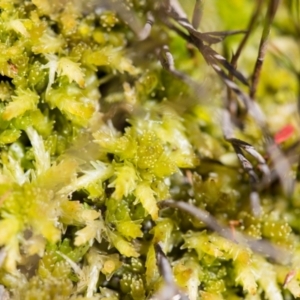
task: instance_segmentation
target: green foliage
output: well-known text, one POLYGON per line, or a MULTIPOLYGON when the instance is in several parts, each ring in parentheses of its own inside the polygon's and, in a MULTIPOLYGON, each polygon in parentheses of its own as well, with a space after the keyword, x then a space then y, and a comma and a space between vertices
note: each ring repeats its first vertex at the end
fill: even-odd
MULTIPOLYGON (((86 4, 78 0, 42 0, 20 1, 0 0, 0 286, 0 297, 7 294, 10 299, 30 300, 149 299, 164 287, 165 281, 159 269, 155 246, 159 244, 170 263, 175 284, 191 299, 261 299, 280 300, 300 297, 299 190, 299 131, 295 105, 299 90, 299 0, 282 2, 271 34, 270 51, 265 60, 257 92, 257 100, 267 114, 267 124, 272 137, 288 123, 294 127, 293 134, 279 145, 288 156, 292 164, 290 172, 296 178, 294 195, 283 194, 276 183, 260 191, 262 213, 254 217, 249 202, 249 176, 242 170, 232 147, 223 138, 220 123, 221 107, 220 102, 227 92, 216 83, 216 78, 199 53, 158 19, 146 41, 140 41, 134 34, 136 25, 124 11, 119 0, 114 8, 109 6, 96 9, 91 1, 86 4), (160 209, 159 201, 171 198, 186 202, 206 210, 225 227, 231 228, 232 241, 210 230, 208 224, 177 209, 160 209), (248 237, 265 240, 288 251, 292 256, 288 266, 258 254, 245 243, 234 242, 238 230, 248 237), (168 44, 174 56, 177 76, 161 68, 156 55, 163 44, 168 44), (195 95, 191 82, 205 82, 195 95), (182 80, 182 73, 189 75, 189 80, 182 80)), ((245 29, 254 1, 225 1, 215 0, 208 4, 200 29, 206 31, 245 29)), ((250 143, 265 157, 268 165, 272 165, 260 125, 239 106, 234 136, 250 143)), ((254 32, 238 63, 238 69, 251 76, 261 33, 254 32)), ((159 1, 128 1, 124 8, 144 22, 148 11, 158 16, 159 1)), ((236 50, 241 40, 240 36, 229 37, 223 44, 224 56, 236 50)), ((254 26, 262 31, 263 19, 258 19, 254 26)), ((190 11, 190 3, 182 4, 190 11)), ((247 156, 257 169, 261 168, 247 156)))

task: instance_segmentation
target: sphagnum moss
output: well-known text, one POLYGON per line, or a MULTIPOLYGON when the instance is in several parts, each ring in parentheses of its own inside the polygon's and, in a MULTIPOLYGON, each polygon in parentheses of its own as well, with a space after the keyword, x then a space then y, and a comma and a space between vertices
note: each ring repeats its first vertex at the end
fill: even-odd
POLYGON ((215 0, 203 11, 203 2, 198 0, 191 25, 177 1, 98 1, 0 0, 0 150, 0 298, 25 300, 94 299, 191 299, 261 299, 280 300, 300 297, 299 240, 298 124, 296 116, 292 116, 300 69, 297 45, 299 41, 299 1, 269 2, 264 24, 262 44, 271 38, 270 55, 266 57, 266 69, 256 67, 250 87, 252 97, 257 92, 258 102, 246 96, 245 89, 234 83, 234 78, 248 84, 247 78, 209 45, 222 42, 225 55, 240 47, 233 60, 235 65, 240 55, 239 67, 250 76, 256 59, 260 32, 254 30, 267 7, 258 0, 256 10, 252 1, 230 2, 215 0), (222 41, 231 31, 203 33, 197 31, 200 21, 204 31, 216 30, 216 24, 221 24, 225 30, 246 28, 245 19, 252 8, 255 12, 243 37, 234 36, 222 41), (228 112, 236 130, 223 126, 226 141, 222 138, 221 121, 224 111, 228 112), (295 178, 293 195, 285 182, 287 177, 295 178), (227 96, 223 86, 215 81, 214 71, 228 87, 227 96), (268 113, 265 121, 259 113, 256 102, 268 113), (279 178, 288 195, 276 184, 279 178), (231 14, 236 8, 241 12, 241 16, 231 14), (275 29, 269 38, 267 31, 271 28, 275 29), (227 97, 224 110, 221 103, 227 97), (238 158, 244 168, 240 170, 238 158), (250 45, 239 43, 242 39, 250 45), (271 143, 274 134, 276 143, 271 143))

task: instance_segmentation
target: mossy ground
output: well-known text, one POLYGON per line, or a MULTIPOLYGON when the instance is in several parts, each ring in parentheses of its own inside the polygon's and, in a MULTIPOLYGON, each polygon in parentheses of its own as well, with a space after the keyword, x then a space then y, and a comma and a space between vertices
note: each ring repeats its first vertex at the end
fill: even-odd
MULTIPOLYGON (((159 292, 169 285, 192 299, 292 299, 300 297, 299 188, 299 120, 296 101, 299 96, 300 52, 299 0, 282 1, 272 24, 267 53, 259 80, 255 99, 266 116, 266 124, 262 127, 230 93, 200 52, 180 34, 162 16, 159 1, 110 1, 94 2, 47 0, 0 0, 0 279, 0 298, 25 300, 94 299, 164 299, 159 292), (264 167, 271 170, 269 185, 250 184, 251 174, 242 168, 234 151, 241 140, 260 153, 265 165, 246 154, 259 181, 263 181, 264 167), (229 240, 220 232, 214 232, 209 224, 181 209, 164 208, 158 203, 167 199, 185 202, 210 213, 214 223, 231 232, 229 240), (233 135, 238 139, 230 143, 222 137, 222 114, 230 105, 223 99, 229 99, 236 108, 233 135), (143 40, 138 36, 138 21, 144 24, 150 11, 155 21, 148 37, 143 40), (260 215, 254 215, 250 199, 254 187, 260 198, 260 215), (172 269, 174 283, 168 282, 161 266, 165 254, 172 269), (159 61, 160 52, 168 44, 177 72, 167 65, 167 54, 159 61), (278 159, 267 146, 266 130, 281 154, 278 159), (284 252, 288 256, 281 261, 275 260, 270 248, 284 252), (262 251, 246 242, 257 240, 268 243, 262 251), (292 193, 284 187, 286 177, 294 183, 292 193), (238 240, 241 232, 244 239, 238 240)), ((206 3, 200 28, 202 32, 245 29, 256 4, 252 1, 232 1, 214 0, 206 3)), ((262 30, 266 23, 266 10, 274 1, 262 5, 246 46, 242 52, 237 68, 249 81, 256 61, 262 30)), ((230 61, 246 32, 229 37, 212 47, 230 61)), ((194 0, 184 6, 190 16, 194 0)), ((248 93, 248 87, 238 86, 243 93, 248 93)))

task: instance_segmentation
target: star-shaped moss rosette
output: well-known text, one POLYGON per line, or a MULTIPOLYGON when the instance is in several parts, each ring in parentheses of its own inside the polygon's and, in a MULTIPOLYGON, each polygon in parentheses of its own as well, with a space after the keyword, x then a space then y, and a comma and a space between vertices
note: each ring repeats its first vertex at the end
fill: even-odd
POLYGON ((299 136, 296 100, 299 95, 300 53, 299 1, 212 1, 204 6, 201 0, 184 3, 174 1, 68 0, 0 0, 0 299, 40 300, 89 299, 167 299, 292 299, 300 296, 299 244, 299 136))

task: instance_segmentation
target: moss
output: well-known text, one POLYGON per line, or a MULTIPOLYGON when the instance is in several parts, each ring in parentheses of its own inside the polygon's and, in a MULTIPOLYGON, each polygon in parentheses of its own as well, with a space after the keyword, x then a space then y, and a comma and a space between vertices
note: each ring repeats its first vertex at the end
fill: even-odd
MULTIPOLYGON (((223 138, 221 122, 226 89, 213 73, 218 67, 204 56, 211 50, 206 42, 202 55, 193 45, 195 39, 184 40, 185 36, 195 34, 186 30, 178 33, 161 13, 164 9, 160 1, 129 1, 103 2, 99 8, 93 1, 85 3, 75 0, 52 0, 12 1, 0 0, 0 295, 9 299, 71 299, 165 299, 161 294, 165 286, 175 293, 187 295, 191 299, 292 299, 300 296, 299 244, 298 121, 295 113, 299 74, 299 52, 296 46, 299 39, 299 11, 295 0, 280 4, 268 55, 259 82, 257 102, 267 114, 265 123, 261 122, 233 97, 225 108, 231 111, 234 125, 232 145, 223 138), (162 208, 161 200, 172 199, 188 203, 196 210, 201 209, 214 218, 205 221, 180 209, 162 208), (269 142, 279 132, 278 146, 283 153, 278 164, 269 142), (141 30, 150 11, 155 21, 148 37, 141 30), (295 178, 294 193, 284 193, 284 177, 295 178), (253 192, 258 192, 261 202, 259 216, 253 213, 253 192), (239 162, 242 150, 253 168, 241 168, 239 162), (175 65, 168 65, 169 53, 161 53, 164 44, 169 45, 175 65), (288 263, 273 259, 283 249, 290 259, 288 263), (265 185, 266 168, 272 169, 270 177, 274 182, 265 185), (289 159, 291 167, 286 175, 279 176, 285 165, 289 159), (289 50, 295 65, 283 53, 289 50), (164 59, 165 70, 159 63, 160 54, 164 59), (290 12, 293 17, 294 26, 286 16, 290 12), (170 265, 162 265, 165 255, 170 265), (291 48, 285 49, 283 39, 291 48), (165 275, 169 267, 172 274, 165 275), (282 180, 283 188, 277 183, 282 180)), ((253 5, 252 1, 231 1, 230 5, 217 0, 207 3, 202 32, 195 35, 209 41, 218 40, 216 32, 211 36, 202 33, 221 26, 223 30, 245 28, 245 19, 253 5), (235 15, 234 10, 239 10, 241 15, 235 15)), ((241 57, 238 69, 250 76, 253 69, 260 35, 255 31, 241 57)), ((221 41, 221 47, 215 49, 230 60, 230 52, 235 51, 240 41, 238 36, 221 41)), ((241 78, 224 59, 217 55, 231 74, 225 81, 232 88, 231 77, 241 78)), ((258 32, 263 26, 257 18, 258 32)), ((247 87, 236 86, 243 93, 247 87)))

